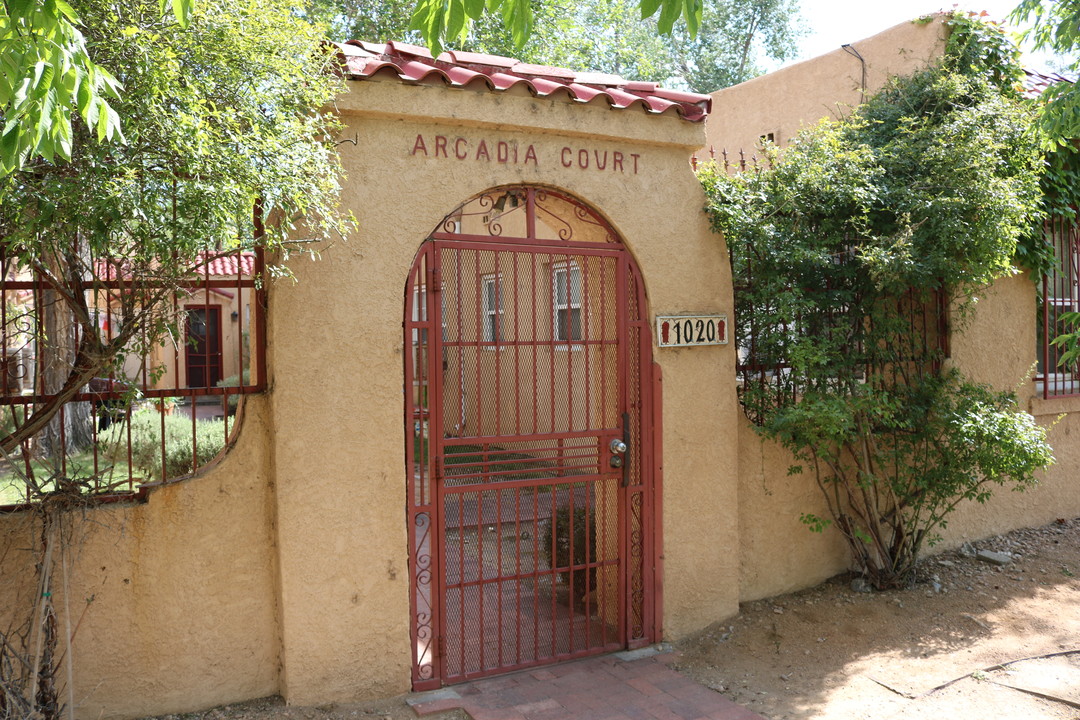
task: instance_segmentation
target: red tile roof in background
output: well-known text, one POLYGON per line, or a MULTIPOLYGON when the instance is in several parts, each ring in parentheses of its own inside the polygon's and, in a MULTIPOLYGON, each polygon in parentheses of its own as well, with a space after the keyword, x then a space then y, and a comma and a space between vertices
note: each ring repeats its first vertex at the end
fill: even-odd
POLYGON ((617 75, 592 72, 576 72, 568 69, 528 64, 506 57, 458 51, 446 51, 434 59, 426 48, 395 42, 376 44, 353 40, 339 46, 349 79, 362 80, 381 74, 412 84, 427 84, 440 81, 449 87, 487 89, 494 93, 522 86, 537 97, 565 97, 578 103, 605 102, 613 109, 638 107, 650 114, 675 113, 684 120, 695 123, 703 122, 711 109, 711 97, 707 95, 666 89, 653 82, 628 81, 617 75))
POLYGON ((210 276, 237 276, 239 267, 239 274, 249 276, 254 274, 255 254, 251 252, 242 252, 212 257, 208 263, 200 262, 197 268, 197 275, 205 275, 208 267, 210 276))
POLYGON ((1059 74, 1053 73, 1048 75, 1033 70, 1025 69, 1024 96, 1028 98, 1034 98, 1039 96, 1045 90, 1049 87, 1060 82, 1074 83, 1075 81, 1059 74))
MULTIPOLYGON (((225 255, 214 255, 210 257, 209 262, 205 260, 207 253, 200 253, 200 259, 195 267, 197 277, 236 277, 238 273, 244 276, 250 276, 254 274, 255 261, 255 254, 251 252, 232 252, 225 255)), ((109 280, 130 279, 131 269, 125 260, 114 260, 110 261, 98 259, 95 263, 95 276, 100 279, 109 280)))

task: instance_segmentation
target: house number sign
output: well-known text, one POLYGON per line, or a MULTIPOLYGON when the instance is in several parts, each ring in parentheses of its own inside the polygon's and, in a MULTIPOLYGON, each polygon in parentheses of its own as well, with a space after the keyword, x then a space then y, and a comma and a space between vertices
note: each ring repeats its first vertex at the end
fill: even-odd
POLYGON ((656 316, 658 347, 683 347, 728 344, 726 315, 678 315, 676 316, 656 316))

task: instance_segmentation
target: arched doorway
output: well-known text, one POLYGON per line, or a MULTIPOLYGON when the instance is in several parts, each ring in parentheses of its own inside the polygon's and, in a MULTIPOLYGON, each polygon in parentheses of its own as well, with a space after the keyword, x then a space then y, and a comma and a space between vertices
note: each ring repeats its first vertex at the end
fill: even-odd
POLYGON ((423 689, 517 669, 647 644, 657 638, 652 418, 656 417, 650 381, 652 345, 642 279, 630 254, 610 224, 582 202, 560 191, 528 186, 495 188, 466 202, 445 217, 418 252, 406 286, 404 319, 406 444, 414 689, 423 689))

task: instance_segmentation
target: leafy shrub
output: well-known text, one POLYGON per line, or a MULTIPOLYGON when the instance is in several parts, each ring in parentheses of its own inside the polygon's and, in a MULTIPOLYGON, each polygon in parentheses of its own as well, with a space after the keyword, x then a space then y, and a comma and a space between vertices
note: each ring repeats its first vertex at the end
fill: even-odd
POLYGON ((549 522, 544 528, 540 540, 540 551, 551 568, 567 568, 557 573, 564 584, 571 585, 571 571, 573 575, 572 582, 573 602, 580 602, 595 586, 596 568, 580 568, 570 570, 571 565, 582 566, 592 561, 594 555, 592 546, 595 542, 595 516, 593 510, 582 507, 575 508, 572 515, 573 532, 571 534, 571 512, 569 507, 561 507, 557 509, 553 523, 549 522), (571 561, 571 539, 572 538, 573 556, 571 561), (554 545, 554 558, 550 557, 554 545), (554 527, 554 543, 551 535, 554 527))
MULTIPOLYGON (((130 420, 132 466, 141 471, 148 480, 160 481, 188 474, 193 471, 193 445, 198 466, 202 467, 223 451, 226 441, 223 420, 198 420, 193 424, 189 417, 173 415, 163 416, 152 406, 133 413, 130 420), (162 450, 162 420, 164 420, 164 478, 162 474, 163 457, 162 450)), ((126 421, 112 425, 103 435, 102 441, 106 446, 106 457, 115 462, 125 458, 128 427, 126 421)))
MULTIPOLYGON (((242 386, 246 386, 250 384, 250 369, 243 369, 241 381, 241 375, 231 375, 217 382, 217 387, 228 388, 234 388, 242 386)), ((241 393, 228 395, 227 401, 229 413, 234 414, 238 406, 241 393)))
POLYGON ((1036 473, 1053 461, 1045 430, 1019 408, 1011 394, 996 391, 947 368, 948 335, 959 333, 985 285, 1012 272, 1014 259, 1037 269, 1048 262, 1046 243, 1030 232, 1041 225, 1039 180, 1043 165, 1029 110, 1017 95, 1013 81, 1021 72, 997 30, 954 13, 948 47, 940 65, 892 81, 841 121, 827 120, 799 134, 783 152, 768 147, 769 167, 729 176, 713 164, 698 173, 709 196, 713 227, 723 232, 731 254, 735 292, 734 335, 743 354, 740 402, 762 435, 782 443, 795 457, 788 474, 809 473, 828 505, 828 518, 805 513, 801 518, 814 531, 834 526, 847 541, 855 566, 879 589, 911 584, 922 548, 934 542, 961 501, 985 502, 997 486, 1022 489, 1036 483, 1036 473))

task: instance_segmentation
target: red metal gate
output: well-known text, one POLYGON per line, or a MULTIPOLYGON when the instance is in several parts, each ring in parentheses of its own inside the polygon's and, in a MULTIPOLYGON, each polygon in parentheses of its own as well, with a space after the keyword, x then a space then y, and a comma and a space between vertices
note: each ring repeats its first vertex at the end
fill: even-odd
POLYGON ((420 250, 408 281, 405 305, 407 452, 412 597, 413 685, 417 689, 653 642, 656 637, 654 590, 653 474, 650 462, 652 399, 642 368, 651 368, 651 343, 640 276, 615 231, 592 210, 566 195, 539 188, 517 187, 493 190, 466 203, 450 214, 420 250))

